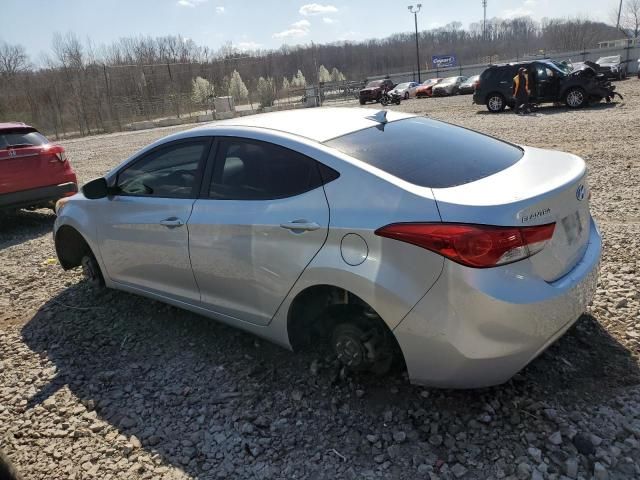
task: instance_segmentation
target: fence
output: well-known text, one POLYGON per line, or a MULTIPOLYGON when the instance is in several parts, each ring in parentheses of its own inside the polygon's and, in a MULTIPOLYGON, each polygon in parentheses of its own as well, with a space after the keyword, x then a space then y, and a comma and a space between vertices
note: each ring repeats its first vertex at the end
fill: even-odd
MULTIPOLYGON (((499 59, 495 57, 489 62, 438 69, 432 69, 420 72, 421 80, 452 76, 464 76, 468 77, 480 74, 492 63, 505 63, 543 59, 560 61, 569 60, 574 62, 593 61, 605 56, 620 55, 627 66, 627 70, 630 75, 638 73, 638 60, 640 56, 640 45, 635 44, 626 47, 604 48, 597 48, 589 50, 560 52, 536 55, 529 55, 508 59, 499 59)), ((368 77, 368 81, 385 78, 389 78, 395 83, 417 81, 418 76, 415 70, 407 72, 393 73, 368 77)))

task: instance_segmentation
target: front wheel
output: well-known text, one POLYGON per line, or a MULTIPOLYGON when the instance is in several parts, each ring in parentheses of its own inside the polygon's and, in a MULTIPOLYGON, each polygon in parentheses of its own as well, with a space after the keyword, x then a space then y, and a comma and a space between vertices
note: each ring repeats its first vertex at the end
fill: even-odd
POLYGON ((493 113, 497 113, 503 111, 506 106, 506 102, 504 96, 500 94, 497 93, 489 95, 486 101, 486 105, 488 110, 493 113))
POLYGON ((409 92, 405 92, 404 97, 405 100, 408 100, 410 97, 409 92))
POLYGON ((365 105, 366 103, 366 101, 361 99, 359 101, 360 105, 365 105))
POLYGON ((94 288, 99 288, 105 286, 104 278, 101 271, 97 261, 94 255, 89 252, 81 259, 81 263, 83 274, 88 283, 94 288))
POLYGON ((580 108, 584 106, 587 102, 587 98, 585 93, 583 89, 579 87, 571 87, 567 92, 565 96, 565 102, 568 107, 574 109, 580 108))

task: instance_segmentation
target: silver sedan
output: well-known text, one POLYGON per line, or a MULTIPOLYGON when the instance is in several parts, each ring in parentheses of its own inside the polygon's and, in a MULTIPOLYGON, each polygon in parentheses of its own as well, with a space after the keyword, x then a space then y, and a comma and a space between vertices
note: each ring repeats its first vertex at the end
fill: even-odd
POLYGON ((443 387, 481 387, 505 382, 568 330, 586 309, 595 290, 602 240, 590 213, 585 161, 574 155, 513 145, 460 127, 398 112, 325 108, 264 114, 219 122, 166 137, 143 149, 106 175, 85 185, 79 194, 59 202, 54 230, 57 254, 64 269, 82 266, 89 282, 150 297, 236 326, 295 350, 326 341, 340 361, 353 370, 387 371, 394 361, 405 365, 412 382, 443 387))

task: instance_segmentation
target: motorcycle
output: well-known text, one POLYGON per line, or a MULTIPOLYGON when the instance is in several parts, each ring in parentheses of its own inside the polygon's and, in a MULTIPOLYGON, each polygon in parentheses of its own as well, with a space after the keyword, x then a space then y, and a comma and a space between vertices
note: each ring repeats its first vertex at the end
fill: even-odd
POLYGON ((390 92, 385 90, 382 94, 380 101, 380 103, 384 106, 386 106, 392 104, 400 105, 402 96, 399 93, 395 92, 390 93, 390 92))

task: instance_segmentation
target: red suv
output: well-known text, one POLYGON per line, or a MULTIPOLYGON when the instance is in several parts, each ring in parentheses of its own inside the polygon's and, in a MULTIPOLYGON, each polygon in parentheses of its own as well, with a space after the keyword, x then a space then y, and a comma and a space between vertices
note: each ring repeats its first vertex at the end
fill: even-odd
POLYGON ((50 143, 48 139, 34 128, 22 123, 0 123, 0 210, 6 209, 52 207, 58 199, 75 194, 78 190, 76 176, 69 162, 62 146, 50 143))

